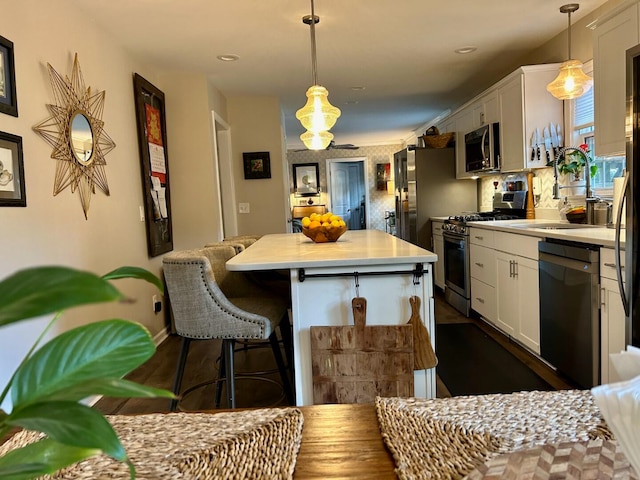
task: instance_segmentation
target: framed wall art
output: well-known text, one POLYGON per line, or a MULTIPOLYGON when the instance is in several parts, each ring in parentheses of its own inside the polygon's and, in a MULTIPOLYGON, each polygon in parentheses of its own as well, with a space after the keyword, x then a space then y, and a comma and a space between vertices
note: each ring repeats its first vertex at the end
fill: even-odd
POLYGON ((270 163, 270 156, 269 152, 243 152, 244 178, 247 179, 264 179, 271 178, 270 163))
POLYGON ((0 132, 0 206, 9 206, 26 207, 25 179, 24 175, 23 156, 22 137, 3 132, 0 132))
POLYGON ((387 183, 390 179, 390 163, 385 163, 383 164, 376 164, 376 189, 379 191, 387 191, 387 183))
POLYGON ((293 164, 294 194, 300 196, 313 196, 318 195, 320 191, 319 180, 319 168, 318 163, 305 163, 301 164, 293 164))
POLYGON ((16 90, 15 77, 15 69, 13 43, 0 35, 0 112, 17 117, 18 116, 16 90))
POLYGON ((166 119, 164 95, 161 91, 137 73, 134 76, 134 94, 140 158, 141 162, 141 175, 144 200, 148 250, 149 256, 154 257, 173 250, 173 244, 170 197, 169 166, 167 152, 166 119))

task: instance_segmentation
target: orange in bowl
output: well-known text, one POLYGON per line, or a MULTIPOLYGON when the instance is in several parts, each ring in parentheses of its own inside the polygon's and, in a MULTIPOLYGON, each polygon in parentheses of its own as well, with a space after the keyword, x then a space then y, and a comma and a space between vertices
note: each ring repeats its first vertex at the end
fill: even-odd
POLYGON ((336 242, 340 236, 346 232, 347 228, 346 226, 324 226, 320 225, 313 228, 302 227, 302 233, 316 243, 336 242))

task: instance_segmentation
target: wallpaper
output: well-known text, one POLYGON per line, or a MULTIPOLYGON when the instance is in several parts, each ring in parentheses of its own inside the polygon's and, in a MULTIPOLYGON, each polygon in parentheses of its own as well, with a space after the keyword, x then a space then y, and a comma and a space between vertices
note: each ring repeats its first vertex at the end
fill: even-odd
POLYGON ((403 149, 403 144, 393 145, 367 146, 354 150, 348 150, 336 149, 316 151, 305 150, 299 151, 287 150, 287 158, 289 170, 290 192, 290 205, 306 204, 308 198, 293 197, 293 178, 292 165, 299 163, 318 163, 319 169, 321 194, 319 198, 312 197, 315 204, 327 204, 327 180, 326 159, 365 157, 367 188, 369 197, 369 223, 366 228, 385 231, 386 224, 385 212, 395 210, 394 195, 388 195, 386 191, 377 191, 376 186, 376 165, 390 163, 393 173, 393 154, 403 149))

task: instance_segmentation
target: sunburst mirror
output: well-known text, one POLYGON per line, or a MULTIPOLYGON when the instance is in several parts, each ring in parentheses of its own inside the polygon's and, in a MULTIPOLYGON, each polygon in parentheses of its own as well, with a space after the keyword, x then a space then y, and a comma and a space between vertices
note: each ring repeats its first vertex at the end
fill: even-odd
POLYGON ((71 77, 61 77, 49 63, 47 65, 54 96, 54 104, 46 104, 51 116, 32 128, 53 147, 51 158, 57 160, 53 196, 70 187, 72 192, 78 191, 85 217, 87 220, 91 197, 96 191, 96 187, 103 191, 106 195, 110 195, 105 169, 106 164, 105 157, 116 145, 105 131, 102 119, 105 97, 105 91, 91 92, 91 86, 86 88, 76 52, 74 59, 71 77))

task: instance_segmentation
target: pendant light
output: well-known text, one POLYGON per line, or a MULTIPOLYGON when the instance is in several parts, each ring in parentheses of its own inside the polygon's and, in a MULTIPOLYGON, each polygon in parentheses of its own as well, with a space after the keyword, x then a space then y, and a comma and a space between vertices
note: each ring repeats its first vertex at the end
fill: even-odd
POLYGON ((313 84, 306 92, 307 100, 306 104, 296 112, 296 117, 307 131, 303 134, 300 137, 306 147, 311 150, 319 150, 327 148, 334 136, 329 131, 335 124, 337 119, 341 113, 339 109, 331 105, 328 100, 328 91, 325 87, 318 85, 317 78, 317 66, 315 32, 315 25, 320 19, 314 14, 314 2, 311 0, 311 14, 302 18, 303 23, 310 25, 311 37, 312 77, 313 84))
POLYGON ((579 4, 573 4, 567 4, 560 7, 560 13, 568 13, 568 27, 567 31, 568 39, 568 60, 562 63, 559 69, 559 74, 546 88, 553 96, 561 100, 568 100, 580 97, 592 88, 593 79, 582 71, 583 64, 579 60, 571 59, 571 13, 579 9, 579 4))

